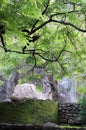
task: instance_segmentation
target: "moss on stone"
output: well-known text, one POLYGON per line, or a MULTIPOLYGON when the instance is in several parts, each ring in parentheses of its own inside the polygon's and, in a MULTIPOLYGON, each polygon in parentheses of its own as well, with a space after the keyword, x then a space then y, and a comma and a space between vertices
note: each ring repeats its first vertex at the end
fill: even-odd
POLYGON ((6 103, 0 103, 0 123, 12 123, 27 124, 43 124, 47 122, 51 122, 58 123, 58 103, 56 102, 51 101, 47 100, 48 101, 36 100, 29 100, 27 101, 26 101, 22 103, 17 102, 15 103, 16 102, 6 103))
POLYGON ((60 128, 65 128, 63 129, 70 128, 68 129, 72 128, 71 129, 77 128, 77 130, 80 128, 86 128, 86 126, 74 126, 68 125, 66 126, 60 126, 60 128))

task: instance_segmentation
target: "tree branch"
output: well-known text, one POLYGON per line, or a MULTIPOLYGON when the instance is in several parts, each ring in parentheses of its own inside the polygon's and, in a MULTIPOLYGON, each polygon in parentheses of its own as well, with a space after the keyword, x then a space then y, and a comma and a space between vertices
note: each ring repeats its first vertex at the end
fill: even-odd
POLYGON ((5 52, 7 52, 6 45, 6 44, 2 35, 2 33, 0 36, 2 45, 2 49, 3 48, 5 52))
MULTIPOLYGON (((43 10, 42 14, 43 16, 46 12, 48 8, 50 1, 51 0, 48 0, 44 10, 43 10)), ((39 21, 39 19, 37 19, 34 23, 32 27, 31 32, 32 32, 36 25, 39 21)))
POLYGON ((30 32, 30 35, 34 33, 43 27, 47 24, 53 21, 50 20, 50 19, 46 21, 34 29, 30 32))
POLYGON ((28 72, 32 71, 33 72, 36 67, 37 64, 36 63, 35 51, 32 53, 34 53, 33 58, 34 56, 34 64, 28 72))
MULTIPOLYGON (((47 20, 47 21, 46 21, 34 29, 32 31, 30 34, 32 34, 39 30, 39 29, 43 28, 46 25, 51 22, 59 23, 66 26, 70 26, 74 28, 77 30, 84 33, 86 32, 86 29, 84 30, 84 29, 82 29, 71 23, 70 22, 66 22, 61 20, 59 21, 59 20, 52 19, 53 16, 55 16, 55 14, 53 14, 53 16, 51 14, 50 19, 47 20)), ((57 14, 56 15, 57 15, 57 14)))
POLYGON ((58 61, 59 64, 63 71, 68 75, 67 71, 65 69, 62 64, 58 61))
POLYGON ((51 18, 51 22, 54 22, 59 23, 63 25, 70 26, 81 32, 84 32, 85 34, 86 30, 80 28, 69 22, 60 21, 52 19, 51 18))
POLYGON ((48 8, 50 1, 51 0, 48 0, 45 8, 43 12, 42 13, 43 16, 46 12, 48 8))
POLYGON ((59 15, 63 15, 75 13, 80 12, 80 10, 71 10, 73 11, 63 12, 58 12, 51 15, 50 16, 51 19, 56 16, 59 15))
POLYGON ((69 1, 63 0, 63 3, 66 4, 70 4, 80 6, 82 5, 80 3, 76 3, 72 1, 69 1))

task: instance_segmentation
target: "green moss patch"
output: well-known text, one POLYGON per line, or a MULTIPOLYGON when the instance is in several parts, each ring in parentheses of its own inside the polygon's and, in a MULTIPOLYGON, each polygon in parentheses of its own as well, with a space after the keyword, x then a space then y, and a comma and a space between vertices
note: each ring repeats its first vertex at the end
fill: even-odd
POLYGON ((75 128, 79 129, 80 128, 86 128, 86 126, 71 126, 67 125, 69 126, 59 126, 62 128, 70 128, 68 129, 72 128, 71 129, 75 128))
POLYGON ((36 100, 28 100, 28 101, 21 103, 16 102, 15 104, 15 102, 7 103, 0 103, 0 123, 15 123, 19 124, 17 123, 22 124, 43 124, 47 122, 59 123, 58 122, 58 103, 56 102, 51 101, 47 100, 48 101, 36 100))

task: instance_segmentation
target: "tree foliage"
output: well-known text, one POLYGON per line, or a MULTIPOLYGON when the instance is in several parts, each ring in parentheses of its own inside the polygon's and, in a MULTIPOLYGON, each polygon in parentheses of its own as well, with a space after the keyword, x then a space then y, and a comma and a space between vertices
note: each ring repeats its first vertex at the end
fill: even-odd
POLYGON ((65 74, 69 74, 68 75, 72 73, 77 74, 85 73, 86 59, 85 55, 86 49, 85 40, 86 42, 86 1, 84 0, 31 0, 4 0, 0 1, 0 40, 1 38, 0 46, 0 50, 1 54, 0 59, 1 63, 0 64, 1 69, 0 71, 6 73, 10 73, 13 69, 18 69, 22 72, 27 70, 27 72, 32 71, 36 68, 41 69, 45 68, 47 74, 47 72, 49 72, 55 74, 55 73, 59 76, 61 76, 65 74))

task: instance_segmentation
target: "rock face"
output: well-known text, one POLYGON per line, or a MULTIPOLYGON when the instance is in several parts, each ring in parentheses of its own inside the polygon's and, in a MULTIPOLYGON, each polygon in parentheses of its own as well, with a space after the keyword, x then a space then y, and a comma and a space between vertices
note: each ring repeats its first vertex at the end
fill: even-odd
POLYGON ((2 82, 2 84, 0 84, 0 102, 5 100, 6 98, 6 88, 7 90, 6 85, 7 80, 2 76, 4 75, 0 75, 0 82, 2 82))
POLYGON ((36 87, 34 84, 30 84, 26 83, 25 84, 17 85, 16 86, 14 90, 14 92, 11 97, 12 100, 18 101, 22 101, 30 99, 35 99, 44 100, 51 99, 48 95, 40 92, 37 92, 36 87))
POLYGON ((17 71, 13 71, 9 77, 6 84, 7 89, 6 92, 7 100, 10 99, 11 96, 13 92, 16 85, 18 84, 19 74, 17 71))
POLYGON ((77 102, 76 95, 76 90, 75 83, 75 79, 71 79, 67 77, 64 78, 59 82, 58 89, 59 100, 58 98, 59 102, 60 103, 76 103, 77 102))
MULTIPOLYGON (((6 100, 6 89, 3 89, 0 91, 0 102, 4 101, 4 100, 6 100)), ((4 86, 2 86, 3 88, 6 88, 4 86)), ((1 86, 0 86, 1 87, 1 86)))

